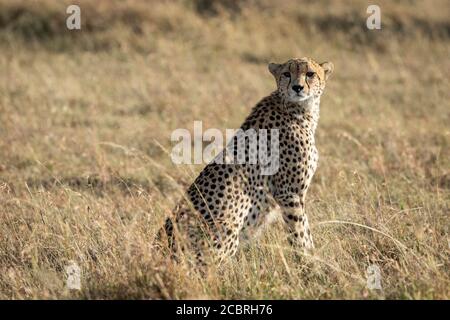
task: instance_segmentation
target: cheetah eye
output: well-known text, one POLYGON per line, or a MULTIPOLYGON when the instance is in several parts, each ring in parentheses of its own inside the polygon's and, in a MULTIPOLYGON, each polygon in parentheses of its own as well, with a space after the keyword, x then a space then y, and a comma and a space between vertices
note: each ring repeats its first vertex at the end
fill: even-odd
POLYGON ((307 72, 306 75, 308 78, 312 78, 315 74, 314 72, 307 72))
POLYGON ((291 77, 290 72, 285 72, 284 71, 283 76, 288 77, 290 77, 290 75, 291 77))

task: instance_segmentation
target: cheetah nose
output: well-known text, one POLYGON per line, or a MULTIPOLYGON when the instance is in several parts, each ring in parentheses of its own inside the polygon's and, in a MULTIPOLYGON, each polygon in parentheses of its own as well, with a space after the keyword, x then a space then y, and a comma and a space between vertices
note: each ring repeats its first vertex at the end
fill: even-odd
POLYGON ((296 85, 292 86, 292 89, 297 93, 298 93, 303 90, 304 87, 299 85, 296 85))

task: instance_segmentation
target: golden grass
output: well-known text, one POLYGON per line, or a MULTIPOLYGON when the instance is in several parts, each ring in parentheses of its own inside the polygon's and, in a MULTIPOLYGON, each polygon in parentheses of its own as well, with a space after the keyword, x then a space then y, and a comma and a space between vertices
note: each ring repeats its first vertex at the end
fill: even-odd
POLYGON ((450 176, 449 40, 448 1, 434 1, 432 7, 424 1, 399 2, 381 1, 383 30, 365 30, 366 3, 359 1, 284 1, 282 6, 276 1, 216 1, 212 6, 201 0, 161 2, 133 1, 81 1, 83 30, 71 32, 65 29, 65 8, 69 1, 0 1, 0 298, 258 298, 279 298, 314 299, 339 298, 450 299, 449 248, 450 176), (237 128, 256 101, 273 90, 275 85, 265 66, 270 61, 282 61, 294 56, 310 56, 320 61, 331 60, 336 67, 322 100, 321 117, 316 138, 321 160, 306 202, 317 247, 313 255, 299 258, 285 242, 282 224, 273 226, 220 269, 212 268, 205 278, 168 260, 150 247, 154 234, 187 185, 203 166, 173 166, 166 151, 171 149, 170 134, 175 128, 193 128, 193 120, 202 120, 205 128, 237 128), (69 291, 65 285, 65 268, 73 260, 82 268, 82 291, 69 291), (382 272, 382 291, 366 289, 366 267, 376 263, 382 272))

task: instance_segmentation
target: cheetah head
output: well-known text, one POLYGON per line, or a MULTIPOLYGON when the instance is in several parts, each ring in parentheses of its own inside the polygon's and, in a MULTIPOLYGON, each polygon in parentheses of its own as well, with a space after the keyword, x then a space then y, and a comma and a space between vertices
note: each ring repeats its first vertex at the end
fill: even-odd
POLYGON ((309 58, 303 58, 299 59, 291 59, 284 63, 280 64, 274 63, 270 63, 268 67, 270 71, 275 78, 277 83, 277 91, 288 101, 294 103, 299 103, 320 97, 324 90, 326 81, 333 71, 333 65, 331 62, 317 63, 309 58))

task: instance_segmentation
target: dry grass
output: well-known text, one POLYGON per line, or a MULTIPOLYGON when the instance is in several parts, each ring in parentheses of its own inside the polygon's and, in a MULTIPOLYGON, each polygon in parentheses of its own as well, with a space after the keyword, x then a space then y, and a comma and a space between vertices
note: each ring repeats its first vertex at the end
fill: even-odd
POLYGON ((65 29, 65 1, 0 1, 0 298, 286 298, 313 299, 342 298, 449 299, 450 132, 449 83, 450 26, 448 1, 433 1, 433 7, 424 1, 381 1, 383 31, 369 31, 364 28, 367 3, 359 1, 284 1, 281 7, 277 1, 217 1, 212 5, 200 0, 162 2, 130 1, 81 1, 83 30, 71 32, 65 29), (258 241, 240 250, 236 258, 204 278, 171 263, 151 249, 151 241, 164 216, 174 206, 184 187, 203 166, 173 166, 166 151, 171 149, 170 134, 176 128, 193 128, 193 120, 202 120, 204 127, 237 128, 256 101, 273 90, 275 84, 266 69, 267 61, 282 61, 293 56, 306 56, 333 61, 336 69, 323 98, 317 143, 322 158, 306 203, 317 247, 313 255, 299 260, 285 241, 282 225, 275 225, 258 241), (82 267, 82 291, 68 291, 65 287, 65 267, 72 259, 82 267), (366 267, 375 263, 381 268, 383 291, 371 291, 366 288, 366 267))

